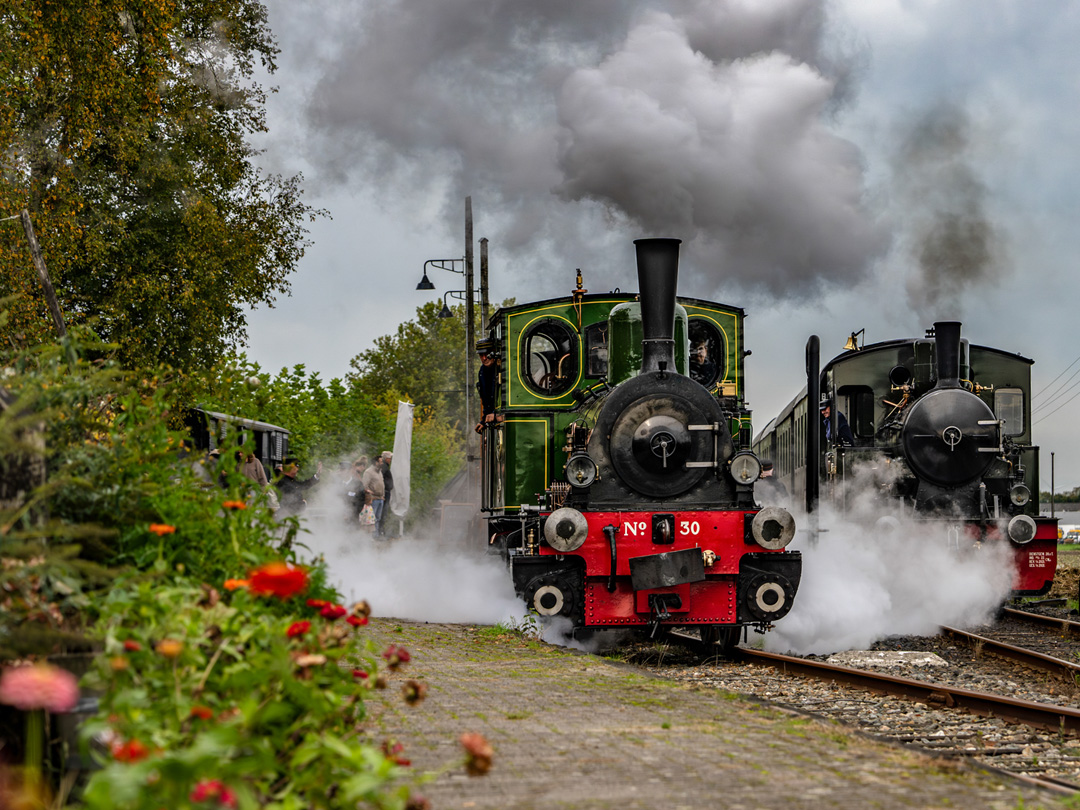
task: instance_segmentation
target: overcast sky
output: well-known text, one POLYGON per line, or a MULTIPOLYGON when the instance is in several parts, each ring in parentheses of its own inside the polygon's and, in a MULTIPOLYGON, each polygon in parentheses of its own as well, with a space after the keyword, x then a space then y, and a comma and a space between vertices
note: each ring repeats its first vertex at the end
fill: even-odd
POLYGON ((805 340, 820 334, 823 361, 840 352, 849 333, 865 328, 866 343, 920 335, 937 320, 961 320, 966 339, 1034 358, 1036 441, 1042 448, 1042 489, 1050 487, 1050 452, 1056 453, 1056 489, 1080 487, 1080 361, 1075 312, 1080 233, 1072 224, 1080 207, 1080 5, 1064 0, 737 0, 685 0, 584 3, 579 0, 322 0, 313 4, 269 0, 270 22, 282 48, 262 160, 271 172, 304 173, 307 202, 332 214, 311 226, 312 245, 292 280, 292 296, 250 314, 248 355, 269 371, 302 363, 327 379, 348 373, 350 359, 415 315, 416 306, 462 285, 459 276, 434 270, 435 294, 415 291, 425 260, 464 256, 464 197, 472 195, 476 237, 490 239, 492 301, 567 294, 579 266, 591 291, 636 288, 632 239, 664 235, 684 239, 679 292, 746 308, 747 396, 759 429, 802 387, 805 340))

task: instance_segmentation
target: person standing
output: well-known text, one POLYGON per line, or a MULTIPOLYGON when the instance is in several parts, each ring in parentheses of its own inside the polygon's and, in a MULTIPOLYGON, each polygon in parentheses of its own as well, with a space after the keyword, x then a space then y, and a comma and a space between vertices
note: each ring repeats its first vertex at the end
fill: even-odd
POLYGON ((282 515, 296 514, 304 510, 307 503, 305 497, 306 492, 319 483, 319 475, 322 470, 322 462, 318 463, 316 472, 311 478, 302 481, 297 479, 298 465, 295 458, 289 458, 284 460, 281 471, 281 477, 275 481, 275 485, 279 491, 279 498, 282 515))
POLYGON ((496 418, 495 413, 499 372, 496 356, 489 348, 480 348, 479 353, 481 364, 476 385, 480 400, 482 414, 480 422, 475 426, 475 431, 480 434, 485 427, 493 426, 496 418))
POLYGON ((376 457, 374 462, 365 472, 362 479, 365 493, 365 503, 371 505, 373 510, 375 519, 372 528, 376 534, 382 514, 385 494, 385 486, 382 473, 383 465, 382 455, 376 457))
POLYGON ((376 536, 386 536, 386 531, 385 526, 392 499, 392 493, 394 486, 393 477, 390 468, 393 455, 392 451, 384 451, 381 456, 382 460, 382 472, 384 487, 384 500, 381 514, 378 521, 376 531, 376 536))

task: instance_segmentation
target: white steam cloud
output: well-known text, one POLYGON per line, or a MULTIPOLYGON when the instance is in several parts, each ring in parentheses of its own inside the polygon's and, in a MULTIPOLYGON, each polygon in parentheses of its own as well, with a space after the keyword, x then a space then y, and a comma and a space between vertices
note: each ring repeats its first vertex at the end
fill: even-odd
MULTIPOLYGON (((348 602, 367 599, 375 616, 442 623, 519 624, 525 613, 521 600, 515 596, 510 575, 499 557, 488 555, 474 542, 453 543, 438 539, 438 530, 392 539, 375 537, 356 522, 346 496, 347 487, 327 468, 319 485, 307 494, 308 505, 301 515, 304 531, 297 538, 301 555, 309 561, 319 556, 325 560, 330 582, 348 602)), ((386 517, 386 529, 399 527, 399 519, 391 514, 386 517)))
MULTIPOLYGON (((875 494, 887 486, 890 466, 869 461, 857 469, 855 478, 843 494, 847 509, 842 513, 826 502, 818 515, 822 533, 813 547, 802 532, 791 547, 803 553, 803 576, 792 610, 764 639, 768 649, 799 654, 823 654, 868 647, 874 642, 894 635, 936 635, 941 625, 965 627, 986 623, 1010 594, 1014 575, 1012 552, 1008 542, 972 544, 957 522, 918 520, 902 514, 875 494)), ((809 524, 806 515, 796 515, 797 525, 804 530, 809 524)))

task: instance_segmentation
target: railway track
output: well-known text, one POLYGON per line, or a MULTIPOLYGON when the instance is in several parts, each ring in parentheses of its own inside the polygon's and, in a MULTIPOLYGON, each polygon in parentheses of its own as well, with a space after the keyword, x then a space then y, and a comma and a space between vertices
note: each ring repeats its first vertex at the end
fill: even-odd
MULTIPOLYGON (((720 688, 760 697, 787 707, 853 725, 870 734, 1011 773, 1059 791, 1080 792, 1080 690, 1076 690, 1076 673, 1071 666, 1061 667, 1044 654, 1045 661, 1022 661, 1023 672, 1017 673, 1017 659, 999 660, 993 639, 945 634, 939 637, 921 637, 890 641, 882 649, 929 649, 944 658, 944 665, 909 677, 839 665, 813 657, 786 656, 739 648, 737 662, 658 661, 649 666, 659 674, 706 688, 720 688)), ((683 638, 679 643, 698 646, 698 641, 683 638)))

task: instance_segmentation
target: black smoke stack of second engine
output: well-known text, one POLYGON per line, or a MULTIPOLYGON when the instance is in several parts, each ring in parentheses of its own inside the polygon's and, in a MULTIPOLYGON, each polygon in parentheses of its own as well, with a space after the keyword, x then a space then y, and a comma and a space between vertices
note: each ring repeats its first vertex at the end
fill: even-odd
POLYGON ((661 371, 661 366, 671 373, 676 370, 674 352, 674 326, 680 240, 671 238, 635 239, 637 257, 641 311, 643 330, 643 348, 642 373, 661 371))
POLYGON ((934 326, 935 340, 935 350, 937 365, 937 388, 955 388, 960 387, 960 346, 961 322, 935 322, 934 326))

